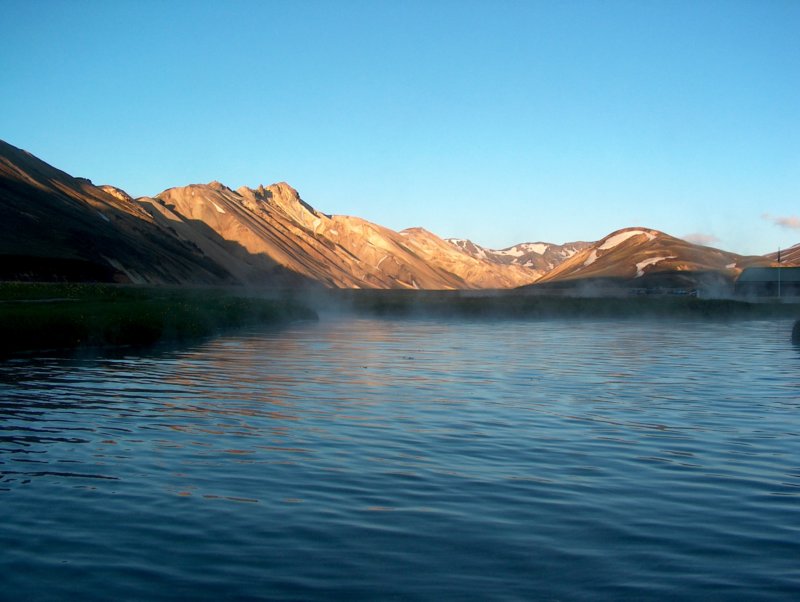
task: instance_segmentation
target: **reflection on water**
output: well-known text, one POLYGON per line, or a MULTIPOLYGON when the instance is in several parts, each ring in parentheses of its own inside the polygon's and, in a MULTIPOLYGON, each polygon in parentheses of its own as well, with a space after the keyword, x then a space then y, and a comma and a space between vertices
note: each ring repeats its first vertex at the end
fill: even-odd
POLYGON ((800 589, 800 352, 788 342, 791 321, 729 323, 576 321, 486 323, 347 319, 296 326, 289 330, 220 338, 195 348, 146 356, 80 360, 57 358, 11 360, 0 364, 0 502, 5 520, 0 523, 0 570, 9 599, 460 599, 693 598, 788 599, 800 589))

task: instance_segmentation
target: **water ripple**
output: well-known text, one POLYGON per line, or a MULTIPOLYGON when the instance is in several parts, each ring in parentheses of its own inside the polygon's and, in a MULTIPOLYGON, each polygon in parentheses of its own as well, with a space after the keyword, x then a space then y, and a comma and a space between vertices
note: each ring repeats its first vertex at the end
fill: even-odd
POLYGON ((789 322, 716 323, 579 321, 485 323, 348 319, 220 338, 192 348, 149 355, 81 360, 57 357, 8 361, 0 365, 0 503, 8 519, 0 524, 0 563, 6 595, 14 599, 468 599, 791 599, 800 589, 800 463, 800 352, 788 343, 789 322))

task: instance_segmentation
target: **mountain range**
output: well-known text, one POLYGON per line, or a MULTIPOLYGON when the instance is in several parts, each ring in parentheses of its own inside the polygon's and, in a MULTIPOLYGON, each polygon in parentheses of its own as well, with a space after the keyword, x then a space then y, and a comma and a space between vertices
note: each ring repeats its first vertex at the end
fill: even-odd
MULTIPOLYGON (((310 205, 287 183, 233 190, 218 182, 171 188, 151 197, 134 198, 112 185, 96 186, 87 179, 74 177, 11 145, 0 141, 0 207, 3 217, 0 245, 0 280, 84 280, 160 284, 222 284, 356 288, 483 289, 572 286, 576 283, 610 281, 627 286, 690 286, 731 281, 747 266, 772 265, 777 257, 744 256, 691 243, 648 228, 624 228, 596 242, 524 243, 500 250, 487 249, 464 239, 443 239, 420 227, 398 232, 357 217, 325 214, 310 205)), ((799 245, 783 253, 783 265, 800 264, 799 245)))

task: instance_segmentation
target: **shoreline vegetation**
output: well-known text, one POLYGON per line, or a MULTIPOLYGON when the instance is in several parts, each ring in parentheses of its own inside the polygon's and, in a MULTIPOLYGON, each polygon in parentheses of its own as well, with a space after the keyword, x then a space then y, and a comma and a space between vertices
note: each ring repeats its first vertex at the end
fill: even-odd
POLYGON ((284 324, 296 321, 318 319, 318 312, 346 313, 376 317, 492 319, 605 318, 694 319, 755 319, 800 317, 800 301, 772 300, 754 302, 732 299, 706 299, 676 296, 632 297, 580 297, 533 294, 513 290, 480 291, 371 290, 349 289, 300 290, 163 287, 102 284, 0 282, 0 354, 32 353, 55 349, 98 349, 124 347, 151 347, 158 344, 182 343, 246 327, 284 324))
POLYGON ((0 355, 59 349, 98 349, 124 347, 146 348, 161 344, 182 343, 249 326, 278 325, 301 320, 317 320, 317 314, 307 307, 287 300, 261 298, 236 290, 130 286, 102 284, 48 284, 7 282, 0 284, 0 355))
POLYGON ((656 295, 652 296, 577 296, 521 292, 517 290, 485 291, 363 290, 341 289, 326 291, 328 301, 317 302, 316 309, 324 311, 326 302, 362 314, 391 317, 409 317, 497 319, 602 318, 752 319, 800 317, 800 299, 749 300, 725 298, 700 298, 689 296, 656 295))

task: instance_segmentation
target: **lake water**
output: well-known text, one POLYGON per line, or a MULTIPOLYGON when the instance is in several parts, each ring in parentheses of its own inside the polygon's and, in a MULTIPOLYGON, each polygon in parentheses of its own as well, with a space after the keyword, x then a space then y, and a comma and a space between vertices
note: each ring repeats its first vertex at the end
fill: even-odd
POLYGON ((720 322, 578 320, 476 322, 339 318, 223 337, 190 347, 135 357, 15 359, 0 364, 0 600, 496 600, 693 599, 790 600, 800 595, 800 348, 790 344, 791 320, 720 322))

